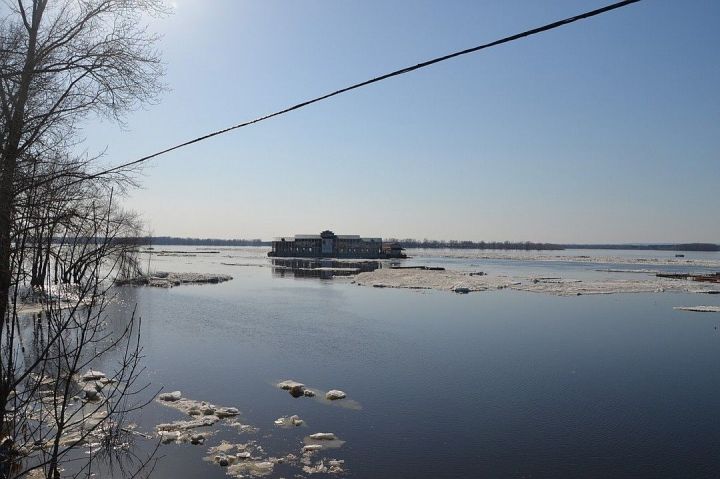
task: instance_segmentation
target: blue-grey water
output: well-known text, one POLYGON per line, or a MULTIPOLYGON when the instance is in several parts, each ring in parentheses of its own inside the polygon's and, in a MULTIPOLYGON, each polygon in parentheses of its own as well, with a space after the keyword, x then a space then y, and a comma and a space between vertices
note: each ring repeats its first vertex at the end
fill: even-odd
MULTIPOLYGON (((617 477, 720 478, 720 315, 675 311, 672 306, 720 303, 720 296, 667 293, 564 297, 504 290, 460 295, 448 292, 366 288, 352 284, 350 279, 303 278, 272 271, 262 249, 225 247, 218 253, 201 253, 197 256, 152 256, 152 269, 228 273, 235 277, 228 283, 167 289, 125 287, 120 290, 125 309, 136 304, 142 317, 145 378, 154 388, 179 389, 187 397, 240 408, 242 422, 258 427, 258 434, 238 434, 225 430, 202 445, 163 445, 153 478, 226 478, 224 469, 202 460, 208 447, 224 439, 234 442, 259 441, 270 455, 299 454, 305 434, 331 431, 347 443, 322 455, 345 460, 346 476, 358 478, 441 478, 474 477, 501 478, 617 477), (321 390, 341 389, 360 406, 353 408, 308 398, 294 398, 274 385, 282 379, 294 379, 321 390), (297 413, 307 426, 281 430, 272 424, 276 418, 297 413)), ((516 274, 555 274, 573 277, 593 277, 597 264, 456 259, 425 253, 406 262, 516 274)), ((152 403, 136 418, 142 430, 150 431, 155 423, 183 418, 179 412, 152 403)), ((271 477, 294 477, 300 470, 278 465, 271 477)), ((717 252, 697 256, 720 260, 717 252)), ((673 255, 650 251, 650 257, 673 255)))

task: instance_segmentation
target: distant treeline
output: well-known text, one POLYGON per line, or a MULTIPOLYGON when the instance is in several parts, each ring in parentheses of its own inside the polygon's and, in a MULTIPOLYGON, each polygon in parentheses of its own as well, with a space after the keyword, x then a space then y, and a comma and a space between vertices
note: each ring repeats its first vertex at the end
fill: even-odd
MULTIPOLYGON (((675 251, 720 251, 720 244, 706 243, 658 244, 565 244, 522 242, 503 242, 467 241, 451 240, 447 241, 385 238, 384 242, 391 243, 398 243, 404 248, 434 248, 500 250, 549 250, 582 249, 642 250, 675 251)), ((272 242, 259 239, 225 239, 203 238, 187 238, 164 236, 158 237, 124 238, 117 238, 112 242, 129 243, 158 246, 178 245, 197 246, 270 246, 272 242)))
POLYGON ((649 250, 672 251, 683 251, 687 252, 694 251, 720 251, 720 245, 711 243, 686 243, 682 244, 567 244, 562 246, 568 249, 602 249, 625 250, 649 250))
POLYGON ((471 249, 525 250, 553 250, 576 249, 602 249, 625 250, 647 250, 670 251, 720 251, 720 244, 706 243, 660 244, 564 244, 521 242, 486 242, 462 241, 452 240, 448 241, 404 239, 390 239, 386 242, 397 242, 404 248, 438 248, 471 249))
POLYGON ((179 245, 202 246, 267 246, 271 245, 271 241, 264 241, 260 239, 224 239, 202 238, 186 238, 163 236, 158 237, 150 237, 146 239, 146 244, 156 245, 160 246, 165 245, 179 245))
MULTIPOLYGON (((198 246, 267 246, 271 245, 271 241, 264 241, 260 239, 225 239, 203 238, 191 238, 171 237, 167 236, 157 237, 144 236, 142 237, 117 237, 105 241, 110 244, 125 244, 155 246, 183 245, 198 246)), ((77 237, 73 240, 81 242, 92 243, 101 239, 92 237, 77 237)), ((52 243, 59 244, 68 242, 67 238, 55 237, 52 243)))
POLYGON ((507 241, 501 242, 491 242, 479 241, 481 242, 452 240, 446 241, 431 240, 399 239, 390 238, 384 241, 398 243, 404 248, 441 248, 464 249, 477 249, 520 250, 562 250, 565 246, 549 243, 519 242, 511 242, 507 241))

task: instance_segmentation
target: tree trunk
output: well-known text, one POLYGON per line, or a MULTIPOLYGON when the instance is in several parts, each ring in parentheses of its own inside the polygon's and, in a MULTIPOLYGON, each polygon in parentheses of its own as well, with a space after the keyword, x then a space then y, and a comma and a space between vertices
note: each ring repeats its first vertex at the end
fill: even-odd
MULTIPOLYGON (((0 329, 5 330, 6 321, 10 320, 9 299, 12 276, 11 267, 11 255, 12 251, 11 236, 14 217, 15 199, 15 183, 20 152, 20 147, 25 121, 25 113, 36 59, 37 37, 46 1, 39 1, 34 5, 31 22, 28 26, 28 47, 20 80, 17 97, 13 105, 12 115, 7 126, 7 138, 0 151, 0 329)), ((5 414, 13 377, 13 367, 10 356, 7 363, 0 357, 0 409, 0 430, 4 428, 5 414)))

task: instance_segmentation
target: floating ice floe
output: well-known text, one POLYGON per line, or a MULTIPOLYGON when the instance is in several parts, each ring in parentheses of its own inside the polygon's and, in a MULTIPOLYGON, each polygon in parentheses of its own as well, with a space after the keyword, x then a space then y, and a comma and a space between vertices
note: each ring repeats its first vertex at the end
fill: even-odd
POLYGON ((285 380, 277 384, 280 389, 287 390, 290 395, 297 398, 306 395, 305 385, 296 381, 292 380, 285 380))
POLYGON ((102 372, 93 370, 88 370, 87 372, 82 375, 81 379, 84 381, 99 380, 103 378, 106 378, 106 374, 102 372))
POLYGON ((317 400, 326 405, 337 405, 345 408, 357 410, 362 409, 361 405, 356 401, 349 399, 338 401, 346 398, 346 393, 342 391, 334 389, 329 391, 324 391, 316 388, 308 389, 304 384, 294 380, 285 380, 277 383, 277 387, 288 392, 292 396, 296 398, 301 397, 313 397, 318 396, 317 400))
POLYGON ((178 410, 192 417, 192 419, 180 420, 168 423, 159 424, 155 427, 158 435, 163 443, 181 443, 202 444, 205 438, 214 433, 209 431, 202 432, 202 439, 197 438, 200 434, 193 431, 193 430, 212 426, 222 419, 237 416, 239 412, 238 408, 218 406, 207 402, 183 398, 180 391, 160 394, 157 399, 158 403, 178 410))
POLYGON ((232 276, 224 274, 206 273, 183 273, 161 272, 157 272, 149 275, 141 275, 136 277, 116 280, 116 284, 121 285, 149 286, 169 288, 183 284, 215 284, 232 280, 232 276))
POLYGON ((312 465, 303 465, 303 472, 310 474, 322 473, 323 474, 339 474, 344 472, 343 465, 344 467, 344 460, 331 459, 326 462, 323 460, 321 460, 316 463, 312 465))
POLYGON ((304 473, 311 474, 321 473, 328 474, 340 474, 344 472, 344 460, 332 459, 323 458, 313 463, 313 456, 324 449, 323 445, 317 444, 309 444, 304 446, 303 445, 300 461, 304 473))
POLYGON ((290 395, 296 398, 304 396, 307 397, 315 397, 316 393, 310 389, 306 389, 305 385, 296 381, 292 380, 284 380, 277 384, 280 389, 287 390, 290 395))
POLYGON ((325 394, 325 398, 328 400, 338 400, 346 398, 346 393, 340 390, 330 390, 325 394))
POLYGON ((286 417, 281 417, 274 421, 274 425, 284 428, 291 428, 301 426, 305 423, 298 415, 293 415, 286 417))
POLYGON ((441 271, 414 269, 398 269, 382 268, 371 272, 363 272, 356 276, 353 283, 364 286, 412 289, 431 289, 435 290, 469 292, 495 290, 508 288, 513 290, 543 293, 564 296, 572 296, 594 294, 675 292, 707 293, 720 292, 720 285, 708 287, 708 285, 686 280, 659 278, 625 280, 609 278, 602 280, 583 280, 554 277, 550 278, 533 277, 521 279, 504 276, 470 276, 467 272, 448 270, 441 271))
POLYGON ((239 415, 239 410, 234 407, 217 406, 208 402, 183 398, 180 391, 160 394, 157 399, 159 403, 183 412, 191 416, 215 416, 220 419, 239 415))
POLYGON ((182 394, 181 391, 172 391, 174 392, 162 393, 158 395, 158 399, 162 401, 168 401, 172 402, 180 400, 182 398, 182 394))
POLYGON ((247 433, 249 434, 253 433, 257 433, 259 429, 257 427, 237 421, 232 421, 228 423, 228 426, 235 428, 239 434, 247 433))
POLYGON ((556 262, 602 264, 615 265, 623 264, 636 265, 648 265, 720 268, 720 261, 711 259, 676 258, 658 257, 646 257, 642 258, 627 256, 597 255, 577 255, 541 253, 526 251, 516 251, 494 252, 483 250, 461 250, 446 249, 442 250, 432 250, 432 257, 463 259, 527 261, 538 262, 556 262))
POLYGON ((306 436, 303 440, 304 444, 303 451, 313 451, 321 449, 330 449, 339 448, 346 443, 337 437, 334 433, 320 432, 321 433, 316 433, 306 436), (306 446, 313 446, 309 448, 306 446))
POLYGON ((712 313, 713 312, 720 313, 720 306, 704 306, 685 306, 675 307, 672 309, 684 311, 701 312, 708 312, 712 313))
MULTIPOLYGON (((279 457, 269 457, 260 445, 255 441, 235 444, 225 441, 208 449, 208 454, 204 459, 224 469, 227 475, 238 478, 259 477, 273 474, 276 464, 286 464, 300 469, 307 474, 323 473, 328 474, 339 474, 344 472, 344 461, 323 457, 314 462, 312 455, 326 449, 339 448, 345 443, 333 433, 322 432, 309 435, 304 438, 300 458, 292 453, 279 457)), ((240 414, 237 408, 217 406, 205 401, 200 401, 184 398, 179 390, 158 395, 156 402, 187 414, 190 418, 156 425, 157 436, 163 444, 191 444, 198 445, 207 444, 208 439, 220 431, 207 429, 221 423, 226 426, 238 428, 239 432, 257 432, 257 428, 235 421, 222 419, 240 414)), ((292 428, 304 425, 304 421, 297 415, 278 418, 275 422, 276 426, 292 428)), ((278 383, 279 387, 288 391, 301 389, 303 396, 307 391, 303 384, 296 381, 289 380, 278 383)), ((344 396, 344 392, 334 390, 333 395, 344 396)), ((323 399, 317 399, 327 405, 331 402, 323 399)))
POLYGON ((356 276, 353 282, 360 285, 366 286, 409 289, 432 289, 448 291, 456 291, 460 293, 467 293, 475 291, 485 291, 489 289, 500 289, 510 286, 510 280, 505 277, 480 276, 476 275, 471 276, 467 273, 457 271, 445 270, 401 269, 381 268, 371 272, 363 272, 356 276))
POLYGON ((205 460, 216 464, 221 467, 226 468, 227 475, 239 478, 248 476, 255 477, 267 476, 273 472, 275 464, 284 462, 284 458, 263 458, 264 450, 253 441, 246 443, 233 444, 226 441, 221 442, 223 443, 209 449, 205 460))

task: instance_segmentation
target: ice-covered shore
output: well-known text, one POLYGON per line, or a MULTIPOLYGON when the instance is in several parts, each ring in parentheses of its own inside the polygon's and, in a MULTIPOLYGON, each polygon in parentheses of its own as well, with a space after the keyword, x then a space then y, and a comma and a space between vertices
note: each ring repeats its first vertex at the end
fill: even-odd
POLYGON ((617 279, 591 280, 581 280, 557 278, 511 278, 506 276, 472 275, 465 272, 448 270, 441 271, 414 269, 397 269, 384 268, 369 272, 363 272, 356 276, 353 283, 364 286, 413 289, 428 289, 450 291, 461 293, 502 289, 545 293, 564 296, 594 294, 666 292, 692 292, 697 293, 720 292, 720 285, 712 285, 691 281, 661 278, 623 280, 617 279))
POLYGON ((414 250, 409 253, 416 257, 432 257, 462 259, 495 260, 509 260, 543 262, 557 262, 578 263, 644 265, 665 266, 678 266, 690 268, 697 267, 720 268, 720 260, 711 259, 657 257, 645 257, 614 255, 600 255, 594 254, 590 251, 585 255, 554 254, 547 252, 521 251, 502 251, 439 249, 441 250, 414 250))
POLYGON ((157 272, 149 275, 142 275, 127 279, 120 279, 116 280, 116 284, 121 285, 149 286, 169 288, 183 284, 215 284, 232 280, 232 276, 225 274, 203 273, 186 273, 164 272, 157 272))

